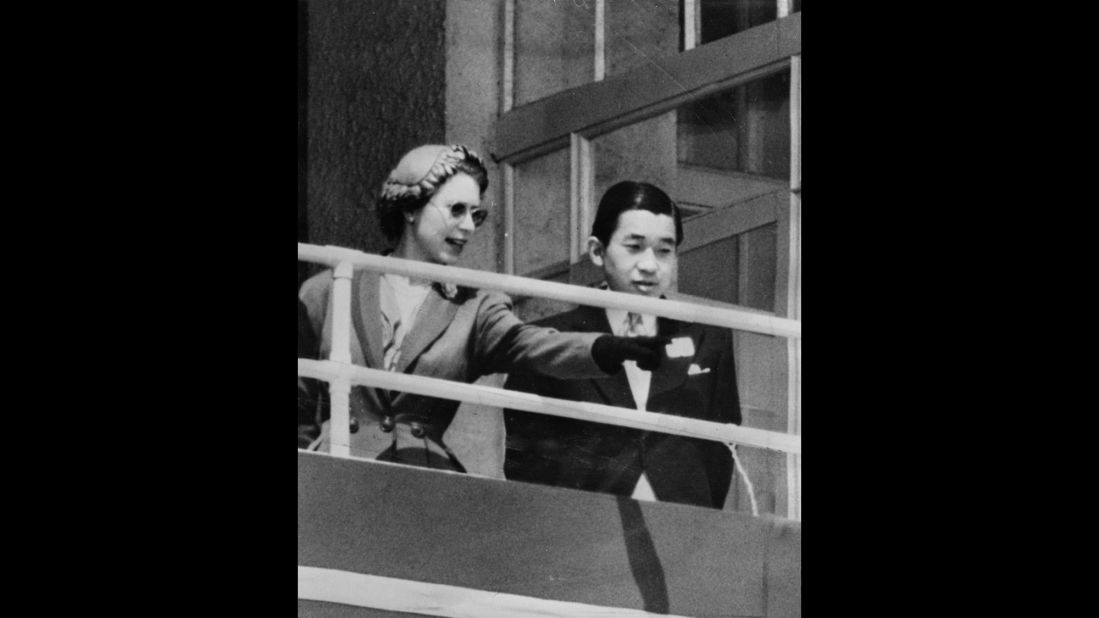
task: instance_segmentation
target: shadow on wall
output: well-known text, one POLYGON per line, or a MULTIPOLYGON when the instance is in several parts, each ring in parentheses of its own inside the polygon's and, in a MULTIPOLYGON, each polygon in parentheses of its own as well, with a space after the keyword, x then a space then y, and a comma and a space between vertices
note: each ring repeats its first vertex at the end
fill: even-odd
POLYGON ((669 610, 669 597, 664 571, 638 501, 625 496, 617 496, 618 509, 621 516, 624 539, 631 572, 642 596, 645 611, 666 614, 669 610))

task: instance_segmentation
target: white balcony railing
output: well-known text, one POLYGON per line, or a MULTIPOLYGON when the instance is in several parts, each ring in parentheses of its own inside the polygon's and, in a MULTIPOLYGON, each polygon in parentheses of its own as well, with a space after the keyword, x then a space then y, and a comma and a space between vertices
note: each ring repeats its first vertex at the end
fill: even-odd
POLYGON ((350 285, 353 269, 363 269, 505 292, 516 296, 531 296, 578 304, 625 310, 793 339, 801 338, 799 321, 753 312, 628 294, 521 277, 369 254, 345 248, 298 243, 298 260, 326 264, 334 268, 332 345, 329 360, 298 359, 298 375, 328 382, 331 396, 330 442, 332 455, 349 457, 349 396, 351 385, 361 385, 483 405, 501 407, 716 441, 729 445, 736 444, 801 455, 801 437, 797 435, 587 402, 570 401, 492 387, 367 368, 350 363, 350 285))

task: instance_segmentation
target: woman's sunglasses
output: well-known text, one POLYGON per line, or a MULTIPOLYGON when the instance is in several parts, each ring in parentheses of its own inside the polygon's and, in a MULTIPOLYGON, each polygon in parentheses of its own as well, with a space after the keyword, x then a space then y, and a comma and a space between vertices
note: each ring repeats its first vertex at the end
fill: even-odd
POLYGON ((463 220, 468 212, 471 217, 475 227, 480 227, 486 219, 488 214, 487 210, 476 208, 471 208, 466 204, 459 202, 451 205, 449 208, 450 215, 457 220, 463 220))

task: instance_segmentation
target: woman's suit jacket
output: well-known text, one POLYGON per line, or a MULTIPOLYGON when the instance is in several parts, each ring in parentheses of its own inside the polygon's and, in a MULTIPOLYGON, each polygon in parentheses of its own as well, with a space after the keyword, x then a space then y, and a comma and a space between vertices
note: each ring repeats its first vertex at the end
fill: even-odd
MULTIPOLYGON (((316 417, 319 386, 315 380, 298 376, 298 448, 306 448, 318 437, 319 431, 316 417)), ((318 347, 315 334, 310 323, 307 309, 299 298, 298 307, 298 358, 316 359, 318 347)))
MULTIPOLYGON (((733 466, 730 450, 723 443, 591 422, 505 410, 508 449, 505 464, 506 478, 629 496, 644 471, 658 500, 722 508, 730 485, 733 466)), ((652 375, 646 410, 716 422, 740 424, 741 418, 732 345, 731 330, 658 318, 658 335, 673 339, 690 338, 693 353, 675 358, 664 357, 652 375)), ((625 370, 613 375, 591 379, 563 381, 537 376, 510 376, 504 387, 552 397, 637 409, 625 370)), ((563 330, 608 333, 612 332, 604 309, 581 305, 578 309, 541 320, 536 323, 563 330)))
MULTIPOLYGON (((522 323, 512 312, 510 299, 504 294, 435 283, 418 310, 412 328, 405 337, 396 371, 469 383, 486 374, 538 372, 561 378, 592 377, 606 375, 591 358, 591 347, 599 333, 563 333, 522 323)), ((352 431, 350 449, 352 455, 424 466, 465 471, 441 439, 455 414, 460 402, 357 385, 351 392, 352 431)), ((379 300, 380 274, 357 270, 352 280, 352 334, 350 344, 352 363, 371 368, 382 368, 383 330, 379 300)), ((333 275, 330 269, 311 278, 302 285, 299 296, 306 307, 312 325, 321 342, 320 358, 328 358, 331 349, 332 311, 330 304, 333 275)), ((326 420, 314 448, 327 449, 328 435, 326 420)))

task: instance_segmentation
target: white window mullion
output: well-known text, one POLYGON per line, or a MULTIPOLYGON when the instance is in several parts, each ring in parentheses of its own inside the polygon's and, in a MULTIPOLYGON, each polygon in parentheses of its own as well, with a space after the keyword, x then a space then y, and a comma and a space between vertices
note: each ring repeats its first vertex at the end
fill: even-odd
POLYGON ((793 192, 801 192, 801 55, 791 56, 790 93, 791 129, 790 187, 793 192))
POLYGON ((515 229, 515 202, 514 198, 515 168, 511 163, 501 162, 503 170, 503 219, 504 235, 503 250, 503 269, 505 274, 515 275, 515 245, 514 241, 515 229))
POLYGON ((578 205, 578 248, 580 260, 586 253, 587 238, 590 234, 591 225, 594 208, 593 200, 594 186, 593 188, 594 164, 592 156, 591 141, 581 135, 578 135, 579 147, 579 157, 580 161, 579 172, 580 197, 578 205))
POLYGON ((600 81, 604 79, 605 75, 605 0, 596 0, 595 4, 594 27, 594 81, 600 81))
POLYGON ((586 252, 586 241, 590 228, 592 205, 592 169, 591 144, 589 140, 577 133, 570 133, 570 199, 569 222, 569 265, 574 265, 583 258, 586 252))
POLYGON ((700 15, 699 4, 700 0, 684 0, 683 32, 684 38, 684 51, 694 49, 698 43, 698 37, 700 30, 700 15))
POLYGON ((505 0, 503 22, 503 61, 501 81, 501 112, 505 113, 511 110, 514 105, 515 43, 515 0, 505 0))

